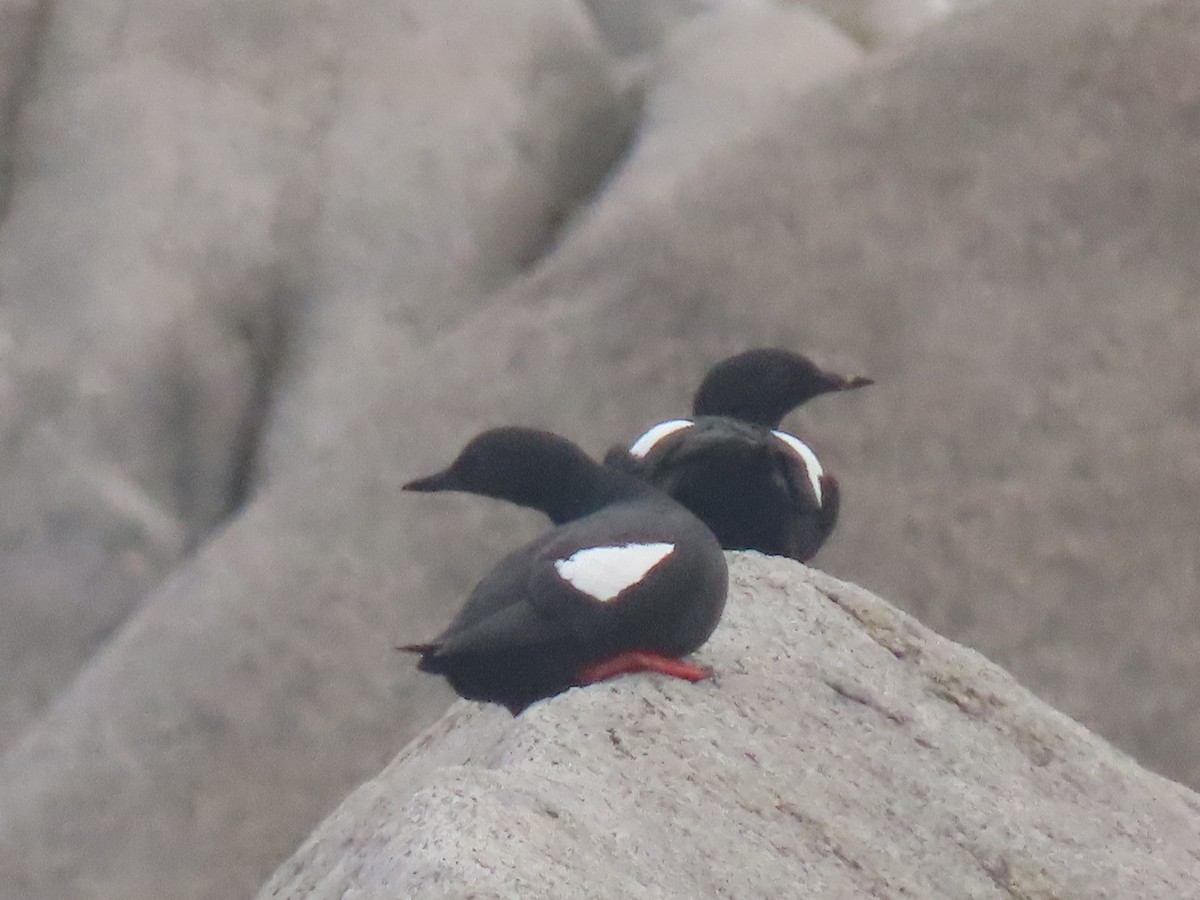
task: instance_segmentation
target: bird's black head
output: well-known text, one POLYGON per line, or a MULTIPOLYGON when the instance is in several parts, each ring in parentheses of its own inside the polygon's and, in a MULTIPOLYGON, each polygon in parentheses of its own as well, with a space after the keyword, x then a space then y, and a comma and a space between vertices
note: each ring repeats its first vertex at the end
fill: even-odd
POLYGON ((460 491, 501 499, 545 512, 556 523, 567 521, 592 511, 603 503, 605 490, 613 491, 613 475, 601 467, 570 441, 553 433, 522 427, 508 426, 485 431, 471 440, 447 469, 404 485, 403 490, 421 492, 460 491))
POLYGON ((854 389, 873 384, 873 379, 857 376, 843 376, 823 370, 803 355, 782 349, 760 348, 737 354, 713 366, 703 380, 694 397, 693 412, 697 415, 726 416, 776 429, 785 415, 798 406, 821 394, 854 389))

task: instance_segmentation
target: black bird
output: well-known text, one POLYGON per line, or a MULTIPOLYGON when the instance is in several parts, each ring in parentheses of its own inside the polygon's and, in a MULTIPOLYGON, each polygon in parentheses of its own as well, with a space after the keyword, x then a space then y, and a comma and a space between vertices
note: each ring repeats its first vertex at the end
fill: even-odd
POLYGON ((785 414, 820 394, 856 389, 874 383, 870 378, 841 376, 821 369, 804 356, 782 349, 753 349, 724 360, 709 370, 694 396, 693 418, 666 421, 652 427, 628 448, 614 447, 605 457, 605 465, 640 477, 674 497, 707 524, 725 549, 751 549, 808 562, 833 532, 840 505, 840 488, 835 478, 826 472, 813 451, 800 439, 779 429, 785 414))
POLYGON ((873 384, 873 379, 860 376, 844 376, 823 370, 805 356, 784 349, 758 348, 734 355, 714 365, 705 376, 696 392, 693 402, 693 415, 727 417, 773 429, 778 429, 784 416, 806 402, 823 394, 855 389, 873 384))
POLYGON ((420 670, 445 676, 456 691, 466 698, 500 703, 516 715, 536 700, 627 672, 652 671, 696 681, 709 676, 707 670, 678 659, 705 643, 724 612, 728 576, 722 549, 708 529, 686 509, 640 480, 596 463, 571 442, 552 433, 513 427, 488 430, 470 441, 448 469, 403 486, 408 491, 463 491, 498 498, 545 512, 556 526, 527 546, 505 556, 477 586, 448 628, 434 641, 397 648, 421 654, 420 670))

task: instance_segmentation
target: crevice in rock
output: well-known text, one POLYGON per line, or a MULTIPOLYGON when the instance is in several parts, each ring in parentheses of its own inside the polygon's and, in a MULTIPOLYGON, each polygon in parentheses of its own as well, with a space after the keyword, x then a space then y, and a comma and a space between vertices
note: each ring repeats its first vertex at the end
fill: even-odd
MULTIPOLYGON (((287 335, 290 330, 281 316, 273 315, 259 339, 250 341, 254 354, 253 377, 249 402, 232 448, 231 463, 222 519, 228 518, 244 505, 251 495, 258 479, 259 450, 288 346, 287 335)), ((277 309, 287 304, 285 291, 272 298, 270 305, 277 309)))
POLYGON ((908 717, 887 708, 876 698, 871 696, 864 688, 842 680, 824 679, 824 683, 838 695, 851 702, 867 707, 895 724, 903 726, 910 724, 908 717))
POLYGON ((291 312, 299 306, 298 289, 284 279, 276 283, 258 316, 241 318, 234 323, 239 338, 245 342, 250 355, 250 383, 247 401, 230 449, 229 466, 219 523, 236 514, 252 496, 261 475, 259 464, 261 442, 266 431, 278 384, 285 367, 294 327, 294 317, 291 312))
MULTIPOLYGON (((344 73, 340 50, 330 49, 313 62, 317 72, 308 128, 298 145, 305 147, 277 187, 275 211, 270 228, 274 260, 249 278, 245 286, 233 289, 233 303, 218 304, 217 327, 226 341, 244 349, 246 372, 243 383, 246 392, 234 432, 229 442, 218 510, 193 534, 193 545, 204 539, 208 533, 236 515, 252 498, 268 474, 262 457, 263 443, 269 432, 278 395, 287 378, 298 333, 308 305, 320 254, 315 245, 314 223, 322 221, 325 183, 331 166, 327 154, 328 142, 338 111, 344 73)), ((219 289, 229 301, 229 289, 219 289)))
POLYGON ((274 402, 278 381, 286 360, 292 332, 297 289, 274 268, 250 274, 248 282, 228 295, 207 295, 202 316, 188 322, 178 342, 170 342, 158 379, 164 383, 160 422, 169 450, 167 478, 168 504, 187 532, 182 554, 190 552, 243 506, 255 489, 259 475, 259 449, 274 402))
POLYGON ((867 637, 898 659, 918 663, 920 659, 920 652, 916 642, 909 640, 901 640, 902 635, 894 628, 884 627, 883 623, 870 621, 859 612, 849 600, 835 591, 829 591, 813 581, 814 589, 856 622, 867 637))

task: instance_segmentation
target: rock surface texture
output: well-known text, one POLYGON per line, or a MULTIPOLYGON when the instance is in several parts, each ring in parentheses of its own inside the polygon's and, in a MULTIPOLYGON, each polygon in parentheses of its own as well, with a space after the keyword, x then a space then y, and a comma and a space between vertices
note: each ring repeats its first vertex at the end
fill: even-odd
POLYGON ((868 392, 814 402, 784 426, 808 439, 845 488, 840 526, 817 563, 888 597, 946 636, 986 653, 1039 695, 1163 774, 1200 786, 1200 618, 1195 614, 1200 522, 1200 5, 1191 0, 822 0, 818 7, 765 0, 301 0, 0 0, 0 331, 0 880, 7 900, 205 900, 249 895, 330 809, 445 710, 450 695, 389 649, 437 633, 479 575, 540 524, 472 497, 409 502, 398 486, 444 465, 474 432, 508 422, 554 429, 595 453, 683 410, 708 364, 751 345, 781 344, 878 381, 868 392))
POLYGON ((639 675, 538 703, 518 719, 464 702, 406 749, 384 772, 351 795, 262 889, 258 900, 307 897, 313 900, 472 897, 707 898, 735 897, 920 898, 926 900, 1000 897, 1168 900, 1193 896, 1200 881, 1200 795, 1151 773, 1031 695, 981 655, 943 639, 864 590, 786 560, 734 553, 731 605, 716 635, 698 656, 717 671, 714 682, 694 686, 639 675))

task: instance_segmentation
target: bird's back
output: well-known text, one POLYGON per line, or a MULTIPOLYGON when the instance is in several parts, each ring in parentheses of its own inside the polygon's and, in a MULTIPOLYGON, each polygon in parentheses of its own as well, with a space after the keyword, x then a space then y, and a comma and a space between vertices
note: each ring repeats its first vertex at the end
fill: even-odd
POLYGON ((659 439, 640 458, 628 452, 611 451, 605 462, 636 475, 665 492, 700 518, 714 533, 725 549, 752 549, 771 554, 789 556, 806 562, 815 553, 836 524, 838 503, 836 482, 824 473, 816 459, 799 440, 754 424, 718 417, 698 417, 690 427, 675 430, 659 439))

